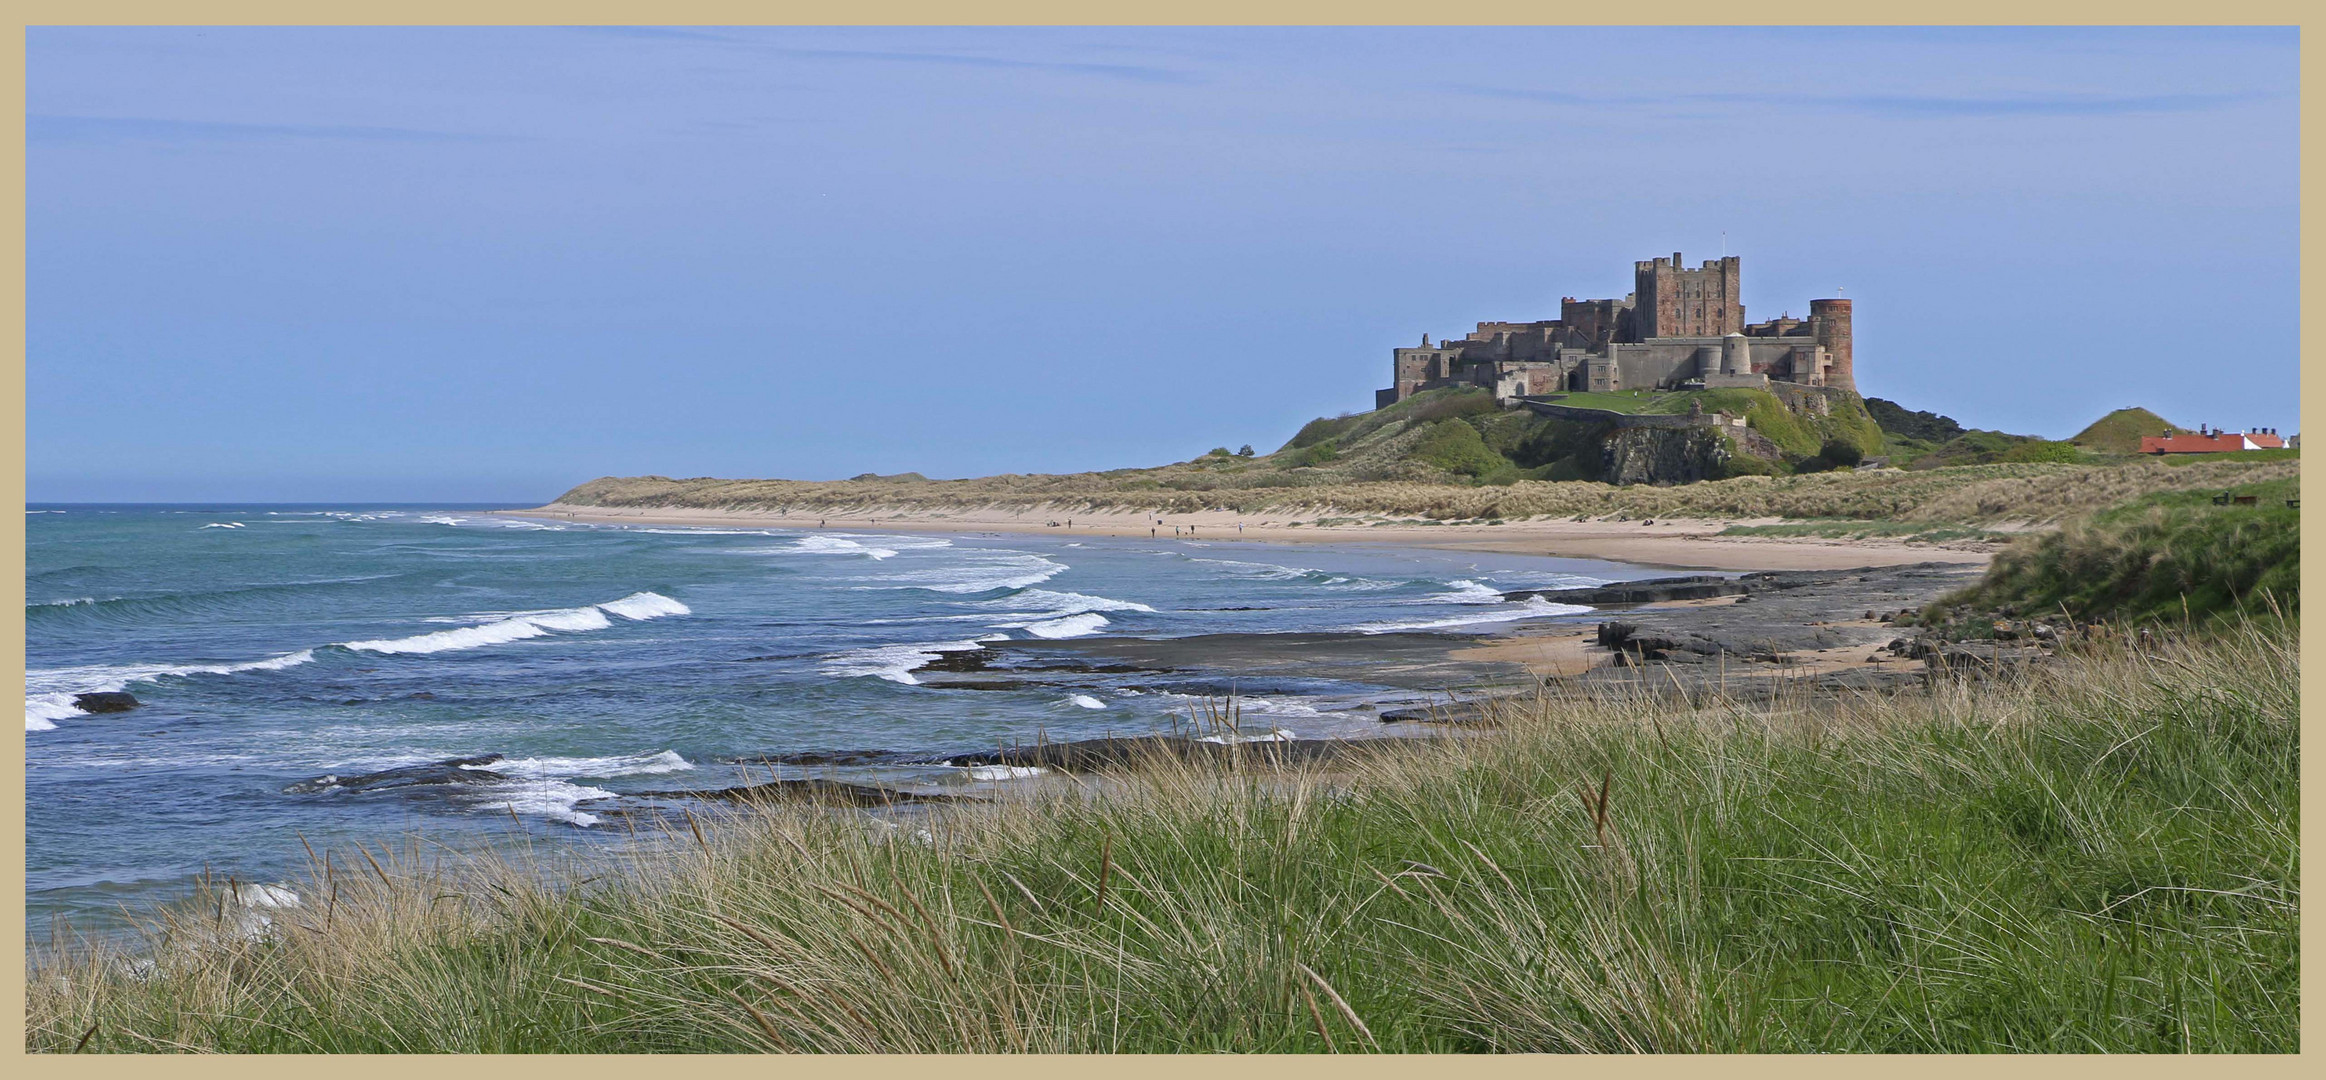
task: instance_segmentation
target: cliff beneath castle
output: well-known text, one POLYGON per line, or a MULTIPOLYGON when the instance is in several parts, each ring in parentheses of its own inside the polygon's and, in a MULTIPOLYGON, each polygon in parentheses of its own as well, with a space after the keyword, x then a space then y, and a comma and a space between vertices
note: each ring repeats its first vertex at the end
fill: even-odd
POLYGON ((1664 484, 1689 483, 1726 476, 1726 467, 1737 450, 1719 431, 1708 427, 1670 428, 1640 427, 1615 430, 1606 437, 1602 453, 1602 481, 1615 484, 1664 484))

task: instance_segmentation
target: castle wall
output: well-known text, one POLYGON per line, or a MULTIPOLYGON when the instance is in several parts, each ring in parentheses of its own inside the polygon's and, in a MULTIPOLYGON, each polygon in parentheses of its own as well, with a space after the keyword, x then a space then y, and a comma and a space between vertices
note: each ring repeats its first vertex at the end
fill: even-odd
POLYGON ((1560 321, 1567 330, 1571 344, 1581 344, 1594 350, 1616 340, 1627 340, 1634 336, 1628 332, 1629 310, 1621 301, 1606 299, 1580 301, 1570 297, 1562 299, 1560 321))

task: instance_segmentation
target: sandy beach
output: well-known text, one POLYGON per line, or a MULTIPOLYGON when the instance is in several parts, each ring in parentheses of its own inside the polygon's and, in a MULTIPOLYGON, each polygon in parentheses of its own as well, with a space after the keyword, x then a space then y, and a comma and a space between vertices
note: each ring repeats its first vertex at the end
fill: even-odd
POLYGON ((1784 539, 1718 536, 1729 526, 1771 523, 1767 520, 1520 520, 1497 524, 1360 523, 1344 518, 1244 515, 1221 511, 1178 514, 1120 513, 1064 514, 985 509, 942 511, 874 511, 848 516, 789 515, 760 511, 671 508, 613 508, 553 503, 536 509, 499 512, 527 518, 613 523, 722 527, 826 528, 831 530, 964 533, 1017 533, 1297 543, 1375 543, 1417 547, 1606 560, 1651 567, 1726 571, 1827 570, 1937 562, 1985 565, 1995 545, 1978 543, 1922 544, 1874 540, 1784 539))

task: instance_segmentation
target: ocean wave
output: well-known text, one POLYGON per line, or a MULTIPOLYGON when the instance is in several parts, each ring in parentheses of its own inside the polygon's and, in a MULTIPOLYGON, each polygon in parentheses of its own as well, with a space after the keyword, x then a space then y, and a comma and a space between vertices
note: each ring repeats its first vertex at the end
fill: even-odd
POLYGON ((1293 742, 1297 737, 1292 732, 1277 728, 1265 734, 1255 735, 1231 734, 1207 736, 1196 739, 1197 742, 1227 745, 1257 743, 1293 742))
POLYGON ((1100 612, 1154 612, 1155 608, 1141 603, 1079 593, 1029 589, 1009 596, 983 602, 983 605, 1033 609, 998 614, 990 625, 1002 629, 1022 629, 1038 638, 1054 639, 1090 635, 1110 623, 1100 612))
POLYGON ((1595 587, 1613 584, 1614 580, 1554 571, 1498 570, 1479 574, 1481 578, 1502 583, 1509 589, 1529 588, 1548 589, 1595 587))
POLYGON ((599 816, 577 809, 579 803, 617 797, 617 793, 606 789, 575 784, 562 780, 515 780, 503 783, 482 785, 461 799, 475 813, 508 813, 546 818, 585 828, 595 825, 600 820, 599 816))
POLYGON ((820 668, 825 674, 840 677, 870 676, 909 685, 917 685, 919 681, 912 672, 937 659, 944 653, 981 649, 986 641, 1006 639, 1006 634, 981 638, 958 641, 888 645, 849 650, 826 657, 820 668))
POLYGON ((1420 598, 1419 602, 1478 604, 1500 603, 1503 599, 1502 591, 1492 587, 1468 580, 1457 579, 1447 583, 1454 591, 1420 598))
POLYGON ((1581 613, 1592 610, 1589 606, 1553 603, 1538 597, 1530 597, 1523 602, 1499 605, 1493 609, 1434 619, 1402 622, 1382 622, 1359 625, 1351 628, 1355 632, 1370 634, 1441 629, 1508 622, 1581 613))
POLYGON ((85 715, 73 702, 79 694, 121 692, 133 683, 198 675, 229 675, 255 671, 279 670, 313 661, 315 652, 311 648, 251 662, 202 665, 98 665, 26 670, 26 731, 54 730, 55 721, 85 715))
POLYGON ((219 528, 224 529, 238 529, 246 527, 242 522, 226 522, 224 523, 211 523, 200 526, 203 529, 219 528))
POLYGON ((639 592, 608 603, 575 608, 508 614, 476 625, 394 639, 380 639, 340 643, 346 649, 387 654, 428 654, 497 645, 544 636, 553 632, 585 632, 611 627, 608 612, 633 621, 692 613, 683 603, 653 592, 639 592))
POLYGON ((355 585, 407 576, 402 574, 374 574, 349 577, 249 583, 216 588, 126 596, 82 597, 26 606, 27 616, 131 622, 156 619, 178 620, 186 616, 230 616, 242 620, 250 615, 249 605, 276 596, 293 596, 301 590, 355 585))
MULTIPOLYGON (((634 622, 692 613, 685 604, 657 593, 643 591, 603 604, 578 608, 495 615, 478 624, 402 638, 344 642, 339 648, 386 654, 426 654, 505 643, 557 632, 580 632, 610 627, 609 613, 634 622)), ((162 664, 100 665, 26 671, 26 731, 54 730, 55 721, 83 715, 72 702, 79 694, 122 691, 130 683, 205 674, 225 675, 286 668, 313 661, 315 650, 306 649, 256 661, 221 664, 162 664)))
POLYGON ((691 770, 696 767, 674 751, 664 750, 643 754, 599 757, 549 757, 516 759, 504 758, 487 763, 462 765, 464 769, 492 772, 523 780, 590 778, 599 779, 635 775, 651 775, 691 770))
POLYGON ((966 778, 975 781, 995 781, 1028 778, 1045 774, 1046 770, 1039 767, 1027 766, 987 765, 966 767, 966 778))
POLYGON ((999 590, 1025 589, 1042 583, 1069 569, 1068 565, 1035 554, 1019 552, 976 552, 966 563, 884 575, 869 580, 887 588, 918 588, 942 593, 966 595, 999 590))
POLYGON ((844 534, 819 532, 801 536, 787 546, 728 549, 729 554, 861 556, 876 561, 892 558, 902 551, 934 550, 951 547, 953 542, 943 538, 895 536, 871 534, 844 534))
POLYGON ((996 624, 1013 628, 1020 628, 1037 637, 1047 639, 1058 639, 1092 635, 1110 623, 1104 616, 1093 612, 1088 612, 1034 622, 996 624))
POLYGON ((692 613, 688 606, 676 600, 653 592, 641 591, 611 602, 599 605, 601 609, 634 621, 643 621, 666 616, 687 615, 692 613))
POLYGON ((1065 700, 1064 704, 1091 710, 1099 710, 1107 707, 1103 701, 1093 696, 1084 694, 1074 694, 1065 700))
POLYGON ((1237 560, 1191 557, 1186 561, 1219 567, 1233 576, 1259 581, 1278 582, 1304 582, 1341 591, 1376 591, 1403 587, 1404 581, 1374 579, 1350 574, 1311 568, 1237 560))
POLYGON ((578 779, 666 773, 694 768, 674 751, 665 751, 596 758, 540 758, 510 759, 496 753, 444 759, 406 757, 388 760, 377 771, 355 772, 353 762, 332 773, 285 786, 284 794, 329 796, 384 795, 443 799, 455 808, 474 813, 500 813, 547 818, 584 828, 596 824, 599 816, 578 809, 580 803, 617 797, 617 792, 572 781, 578 779))
POLYGON ((892 548, 873 547, 845 537, 817 534, 797 538, 789 548, 764 549, 767 553, 782 554, 817 555, 862 556, 876 561, 894 557, 898 552, 892 548))
POLYGON ((1092 612, 1123 611, 1153 613, 1157 609, 1142 603, 1074 592, 1064 592, 1039 589, 1027 589, 1010 596, 980 603, 990 605, 1032 609, 1032 613, 1065 614, 1092 612))
POLYGON ((611 625, 604 612, 593 606, 510 617, 477 625, 401 638, 343 642, 341 646, 346 649, 387 654, 429 654, 502 644, 546 635, 554 631, 576 632, 603 629, 611 625))

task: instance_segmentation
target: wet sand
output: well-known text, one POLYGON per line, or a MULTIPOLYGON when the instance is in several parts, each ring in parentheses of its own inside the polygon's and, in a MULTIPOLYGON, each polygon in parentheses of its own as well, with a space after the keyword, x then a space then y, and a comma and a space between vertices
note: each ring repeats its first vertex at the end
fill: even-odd
POLYGON ((1828 570, 1938 562, 1985 566, 1996 546, 1982 543, 1918 544, 1880 540, 1781 539, 1716 535, 1732 525, 1769 524, 1774 519, 1616 521, 1514 520, 1501 524, 1365 524, 1314 516, 1242 515, 1222 510, 1185 514, 1112 513, 1072 514, 984 509, 941 511, 872 510, 847 516, 678 508, 609 508, 552 504, 535 509, 498 512, 525 518, 610 523, 881 532, 1000 533, 1250 541, 1276 543, 1360 543, 1616 561, 1647 567, 1730 571, 1828 570))

